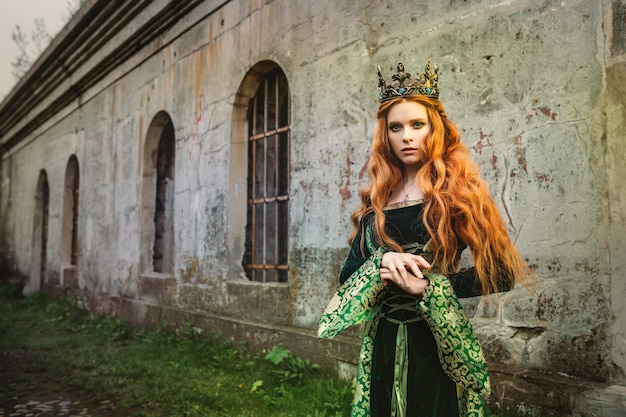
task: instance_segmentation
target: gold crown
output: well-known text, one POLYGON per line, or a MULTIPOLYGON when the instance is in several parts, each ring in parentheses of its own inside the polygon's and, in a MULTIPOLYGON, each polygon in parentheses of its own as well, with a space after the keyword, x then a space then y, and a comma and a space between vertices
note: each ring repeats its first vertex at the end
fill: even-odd
POLYGON ((410 73, 404 71, 404 65, 399 63, 397 69, 398 72, 391 77, 391 81, 388 85, 382 76, 380 66, 377 67, 379 80, 378 84, 380 92, 380 103, 398 97, 406 97, 416 95, 421 95, 438 99, 439 95, 438 80, 438 67, 429 60, 426 65, 425 71, 418 75, 420 77, 413 78, 410 73))

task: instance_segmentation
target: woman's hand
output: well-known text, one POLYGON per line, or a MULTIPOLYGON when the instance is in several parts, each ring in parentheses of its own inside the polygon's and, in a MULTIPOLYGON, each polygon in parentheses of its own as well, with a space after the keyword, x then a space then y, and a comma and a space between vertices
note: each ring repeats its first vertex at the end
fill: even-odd
POLYGON ((391 273, 388 269, 384 268, 380 268, 380 276, 382 281, 385 286, 392 286, 396 289, 413 296, 418 296, 423 294, 429 282, 427 278, 419 278, 409 273, 408 276, 408 285, 404 287, 399 286, 392 280, 391 273))
POLYGON ((430 265, 423 257, 408 253, 388 252, 383 255, 380 270, 380 276, 384 285, 395 284, 403 291, 412 295, 422 295, 429 281, 424 278, 423 274, 421 270, 430 268, 430 265))

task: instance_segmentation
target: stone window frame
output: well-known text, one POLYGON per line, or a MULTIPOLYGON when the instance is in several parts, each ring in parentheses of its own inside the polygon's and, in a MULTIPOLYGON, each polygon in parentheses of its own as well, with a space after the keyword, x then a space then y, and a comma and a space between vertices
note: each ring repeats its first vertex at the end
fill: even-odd
MULTIPOLYGON (((176 157, 176 140, 173 121, 169 114, 165 111, 160 111, 153 117, 147 132, 143 152, 143 167, 141 213, 140 265, 142 278, 150 280, 156 278, 169 278, 173 277, 175 259, 174 228, 174 200, 175 176, 171 177, 172 183, 167 186, 171 187, 166 204, 170 211, 167 223, 171 227, 167 229, 167 233, 160 238, 168 241, 163 244, 167 249, 167 260, 164 266, 155 268, 154 260, 155 248, 157 241, 157 231, 155 214, 157 214, 157 192, 159 173, 159 151, 165 134, 172 134, 172 157, 174 161, 176 157)), ((172 173, 175 167, 175 162, 171 165, 172 173)))
POLYGON ((289 161, 287 171, 288 176, 286 185, 287 195, 283 199, 286 203, 286 214, 289 219, 289 203, 291 161, 291 102, 288 78, 285 72, 276 62, 265 60, 257 63, 248 71, 241 83, 235 98, 232 118, 230 168, 229 242, 229 246, 235 250, 235 259, 239 259, 240 263, 233 265, 239 272, 239 277, 245 280, 241 281, 275 287, 284 287, 288 283, 289 253, 289 220, 283 235, 285 236, 284 257, 281 267, 285 272, 282 280, 251 280, 246 273, 246 245, 246 235, 251 226, 248 221, 249 203, 248 193, 249 187, 249 169, 250 137, 255 135, 250 133, 250 104, 257 94, 259 88, 269 75, 278 73, 283 77, 287 104, 287 118, 286 129, 276 128, 273 133, 285 132, 289 135, 287 140, 289 144, 286 154, 289 161))
POLYGON ((66 167, 64 181, 62 215, 61 262, 61 285, 71 288, 78 288, 77 268, 79 255, 78 228, 79 203, 80 183, 80 166, 76 155, 72 154, 69 158, 66 167))
POLYGON ((41 169, 38 178, 34 199, 33 246, 31 268, 29 286, 27 292, 31 293, 43 289, 47 283, 47 263, 49 223, 50 197, 50 187, 46 170, 41 169))

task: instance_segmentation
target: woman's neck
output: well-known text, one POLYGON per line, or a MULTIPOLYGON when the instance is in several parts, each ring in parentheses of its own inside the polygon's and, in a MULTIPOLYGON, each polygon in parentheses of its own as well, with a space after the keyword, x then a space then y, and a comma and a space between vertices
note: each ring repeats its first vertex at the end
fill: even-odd
POLYGON ((411 166, 412 167, 405 167, 404 171, 403 182, 404 183, 408 184, 412 184, 415 180, 418 172, 419 171, 419 167, 415 167, 411 166))
POLYGON ((405 203, 409 201, 419 201, 423 199, 423 193, 416 181, 417 170, 407 169, 406 168, 401 183, 392 190, 386 205, 387 206, 399 203, 405 203))

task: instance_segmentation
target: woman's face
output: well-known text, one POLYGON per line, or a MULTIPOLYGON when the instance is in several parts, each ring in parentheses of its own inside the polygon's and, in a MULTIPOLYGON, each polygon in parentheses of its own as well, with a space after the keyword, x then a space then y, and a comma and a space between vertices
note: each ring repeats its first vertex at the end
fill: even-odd
POLYGON ((423 163, 425 156, 421 147, 422 143, 431 133, 431 126, 428 116, 426 107, 419 103, 411 101, 403 101, 394 105, 389 110, 387 116, 387 131, 391 147, 394 153, 397 157, 406 167, 415 166, 419 167, 423 163))

